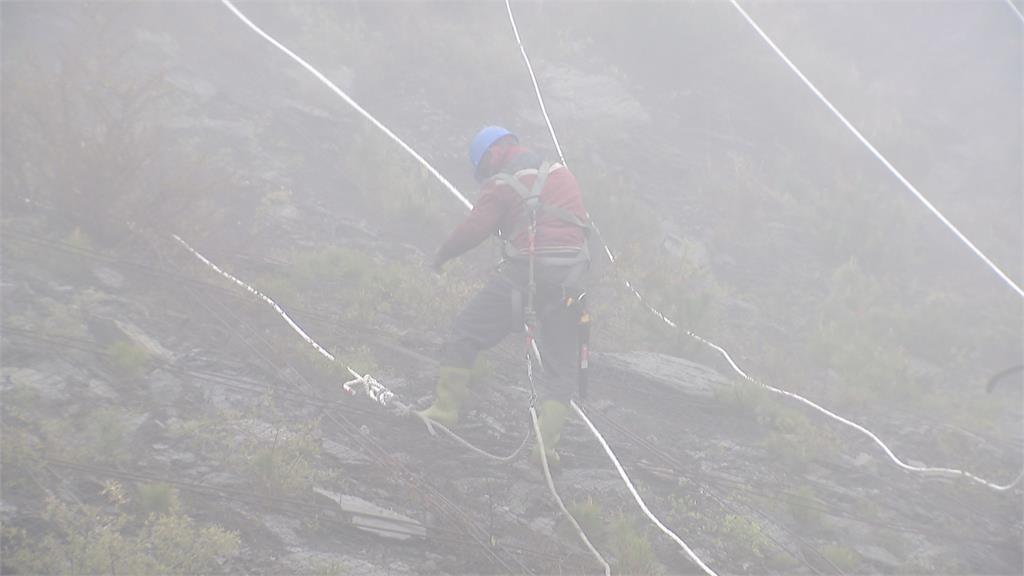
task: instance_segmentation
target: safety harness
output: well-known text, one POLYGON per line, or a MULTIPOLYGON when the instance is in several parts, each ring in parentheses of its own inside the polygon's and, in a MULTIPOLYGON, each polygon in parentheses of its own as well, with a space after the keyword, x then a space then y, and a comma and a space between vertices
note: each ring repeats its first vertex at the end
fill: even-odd
POLYGON ((497 174, 491 178, 494 183, 507 185, 519 194, 524 208, 522 217, 504 239, 504 258, 516 261, 526 260, 528 264, 528 279, 524 311, 528 354, 532 353, 532 358, 542 365, 535 338, 537 316, 535 306, 536 286, 535 265, 572 267, 569 275, 562 284, 565 307, 574 309, 579 315, 578 328, 579 355, 578 360, 578 381, 580 404, 585 400, 589 359, 590 318, 585 303, 586 293, 580 290, 568 292, 585 271, 590 259, 588 244, 591 224, 569 210, 543 202, 541 196, 549 174, 565 167, 561 164, 544 161, 539 168, 529 168, 510 173, 505 172, 497 174), (584 230, 585 242, 580 246, 538 248, 536 241, 538 216, 548 216, 584 230), (512 244, 523 232, 527 233, 527 248, 525 252, 512 244), (527 188, 520 179, 532 175, 536 176, 531 188, 527 188))

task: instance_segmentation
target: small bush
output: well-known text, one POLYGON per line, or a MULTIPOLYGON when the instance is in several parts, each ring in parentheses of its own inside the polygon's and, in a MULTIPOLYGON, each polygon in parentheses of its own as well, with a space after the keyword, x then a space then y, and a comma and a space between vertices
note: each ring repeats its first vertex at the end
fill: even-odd
POLYGON ((757 419, 760 413, 764 412, 766 404, 773 400, 769 397, 770 392, 755 384, 745 380, 734 379, 728 389, 716 389, 716 397, 719 402, 731 408, 741 416, 751 420, 757 419))
POLYGON ((46 299, 41 300, 44 310, 40 317, 30 316, 26 317, 27 325, 38 326, 41 333, 46 336, 74 338, 88 338, 88 333, 82 310, 87 309, 81 305, 80 297, 76 297, 76 301, 70 305, 60 303, 54 300, 46 299))
POLYGON ((230 469, 252 482, 263 493, 293 495, 307 493, 313 484, 331 477, 332 473, 317 470, 315 463, 321 452, 321 435, 319 418, 300 424, 285 422, 274 406, 272 400, 267 399, 247 412, 225 411, 218 418, 181 422, 172 431, 172 435, 183 439, 204 456, 224 461, 230 469))
POLYGON ((150 353, 143 347, 129 340, 120 340, 110 345, 107 349, 107 357, 114 373, 124 379, 134 379, 142 376, 151 364, 152 359, 150 353))
MULTIPOLYGON (((430 273, 425 264, 416 256, 396 260, 375 258, 356 248, 331 246, 304 250, 285 258, 292 263, 287 270, 260 278, 259 284, 267 293, 287 309, 290 303, 314 302, 327 311, 325 320, 344 325, 380 325, 383 316, 397 323, 401 329, 411 326, 424 329, 435 329, 451 317, 466 300, 476 284, 450 274, 445 282, 440 282, 430 273)), ((458 263, 453 263, 451 270, 458 269, 458 263)))
POLYGON ((798 407, 785 406, 776 399, 769 399, 757 408, 757 421, 772 430, 765 441, 765 446, 787 466, 798 471, 806 470, 807 466, 816 459, 822 459, 837 449, 837 442, 831 432, 813 424, 805 411, 798 407))
POLYGON ((718 528, 718 533, 724 541, 729 542, 731 546, 757 557, 764 558, 769 549, 769 540, 758 522, 748 517, 729 514, 725 517, 718 528))
POLYGON ((150 515, 141 537, 160 566, 166 566, 166 572, 190 574, 208 572, 217 566, 216 560, 222 557, 234 555, 239 548, 239 538, 237 533, 226 530, 218 526, 197 527, 193 519, 174 508, 168 513, 150 515))
POLYGON ((247 442, 239 461, 242 470, 245 475, 255 480, 260 488, 270 494, 300 494, 308 491, 316 479, 316 471, 314 461, 320 452, 319 418, 303 426, 296 427, 276 426, 272 443, 268 444, 263 440, 250 437, 247 442))
POLYGON ((857 569, 861 562, 859 555, 854 551, 849 548, 836 544, 827 544, 818 549, 819 553, 833 565, 844 573, 848 573, 857 569))
POLYGON ((856 261, 851 260, 833 271, 829 287, 830 291, 819 312, 817 332, 814 344, 816 351, 826 359, 829 368, 839 375, 842 385, 840 390, 853 392, 841 398, 851 405, 858 401, 904 398, 917 395, 920 391, 910 375, 908 365, 909 359, 904 347, 896 336, 906 323, 906 312, 890 304, 894 299, 894 289, 885 282, 863 270, 856 261))
POLYGON ((82 251, 88 252, 94 250, 94 243, 90 236, 79 227, 75 227, 63 240, 71 252, 60 252, 54 261, 57 265, 59 273, 66 279, 70 281, 79 280, 87 275, 91 270, 91 262, 88 258, 84 258, 75 252, 82 251))
POLYGON ((623 517, 616 520, 609 525, 607 538, 609 546, 616 559, 615 572, 630 574, 657 574, 661 572, 659 565, 650 542, 646 537, 639 533, 631 521, 623 517))
MULTIPOLYGON (((586 499, 569 504, 567 508, 581 528, 595 546, 601 546, 606 538, 605 531, 606 527, 603 513, 601 507, 594 502, 589 495, 586 499)), ((561 525, 567 538, 577 538, 575 530, 566 519, 561 525)))
POLYGON ((200 527, 174 505, 166 514, 150 514, 137 531, 132 532, 133 518, 120 510, 121 497, 109 488, 107 492, 117 509, 114 513, 103 512, 100 507, 82 506, 73 509, 51 496, 44 517, 46 526, 42 534, 32 534, 21 528, 3 528, 3 567, 5 572, 41 574, 100 574, 202 573, 214 571, 218 566, 218 559, 235 555, 239 546, 239 536, 218 526, 200 527))
POLYGON ((10 426, 5 422, 0 427, 0 466, 3 472, 0 476, 0 489, 6 497, 10 497, 13 490, 25 490, 38 491, 36 479, 43 470, 44 464, 40 456, 41 452, 41 442, 36 438, 21 428, 10 426))
POLYGON ((361 132, 351 134, 359 143, 348 148, 349 152, 342 158, 353 185, 359 205, 378 221, 387 223, 400 233, 418 232, 422 235, 441 228, 443 223, 442 203, 447 201, 443 189, 429 173, 377 129, 368 126, 361 132))
POLYGON ((153 514, 167 514, 179 508, 178 494, 177 490, 170 485, 165 483, 158 483, 154 484, 139 484, 136 489, 137 491, 137 503, 141 512, 146 516, 153 514))
POLYGON ((308 568, 310 574, 317 576, 342 576, 350 572, 349 567, 343 563, 337 560, 320 560, 310 564, 308 568))
POLYGON ((803 529, 808 532, 816 532, 821 529, 823 522, 823 517, 822 512, 818 509, 809 506, 816 504, 817 501, 814 489, 809 486, 804 485, 799 487, 791 494, 787 494, 784 501, 790 514, 799 525, 803 529))
POLYGON ((47 453, 60 456, 73 461, 111 464, 122 463, 130 457, 130 438, 127 432, 127 421, 131 413, 119 408, 107 407, 82 413, 71 419, 45 421, 42 428, 47 453))

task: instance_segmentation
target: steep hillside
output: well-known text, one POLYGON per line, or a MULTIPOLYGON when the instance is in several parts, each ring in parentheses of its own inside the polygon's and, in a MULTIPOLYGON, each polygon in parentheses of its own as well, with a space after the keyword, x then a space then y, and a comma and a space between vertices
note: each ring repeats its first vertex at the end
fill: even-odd
MULTIPOLYGON (((218 4, 61 4, 4 2, 3 11, 2 358, 2 570, 6 573, 599 573, 526 457, 494 462, 342 388, 346 364, 379 378, 408 403, 425 406, 433 392, 439 346, 461 304, 492 271, 497 244, 479 248, 438 277, 425 265, 463 208, 403 151, 218 4), (341 361, 332 365, 299 338, 269 306, 207 268, 172 239, 172 233, 273 298, 341 361)), ((1022 361, 1022 304, 945 232, 812 98, 725 4, 540 3, 515 6, 561 144, 619 264, 595 262, 592 291, 595 350, 587 408, 653 511, 719 573, 1017 574, 1024 568, 1024 508, 1019 489, 997 494, 975 484, 903 473, 866 437, 739 379, 718 354, 649 314, 621 284, 626 277, 682 326, 728 347, 745 370, 764 381, 808 396, 873 429, 910 463, 958 467, 1004 483, 1021 469, 1022 386, 1012 376, 986 393, 987 378, 1022 361)), ((1015 278, 1021 278, 1020 37, 992 5, 960 3, 928 9, 900 5, 866 12, 857 5, 758 5, 753 13, 894 161, 1015 278)), ((501 3, 242 3, 248 15, 310 60, 471 196, 475 187, 465 161, 465 140, 483 123, 504 122, 549 156, 553 149, 501 3)), ((588 429, 574 421, 565 432, 559 492, 617 573, 700 573, 675 544, 645 520, 588 429)), ((529 426, 522 341, 512 337, 488 355, 459 434, 497 455, 515 452, 529 426)))

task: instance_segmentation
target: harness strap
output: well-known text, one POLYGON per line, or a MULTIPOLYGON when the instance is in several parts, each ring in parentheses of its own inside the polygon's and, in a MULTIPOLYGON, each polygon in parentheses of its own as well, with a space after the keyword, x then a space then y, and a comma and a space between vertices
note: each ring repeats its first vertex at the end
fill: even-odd
POLYGON ((548 176, 555 168, 548 162, 543 162, 539 169, 526 169, 518 171, 513 174, 503 173, 499 173, 493 177, 496 182, 509 185, 517 192, 529 208, 531 204, 539 204, 539 199, 548 176), (527 190, 526 186, 522 183, 521 178, 530 175, 536 175, 532 188, 527 190))
MULTIPOLYGON (((563 166, 557 163, 544 162, 539 169, 522 169, 513 174, 500 173, 492 177, 492 181, 507 185, 517 192, 523 201, 526 213, 511 231, 506 234, 506 242, 505 255, 511 258, 522 258, 529 255, 522 250, 512 246, 511 241, 535 225, 538 213, 550 215, 563 222, 581 228, 589 236, 592 226, 574 213, 566 209, 541 202, 540 198, 548 175, 563 166), (522 182, 521 177, 536 175, 532 189, 528 189, 522 182)), ((561 253, 545 256, 541 263, 553 265, 570 265, 591 260, 586 242, 580 247, 567 247, 554 250, 561 253)))

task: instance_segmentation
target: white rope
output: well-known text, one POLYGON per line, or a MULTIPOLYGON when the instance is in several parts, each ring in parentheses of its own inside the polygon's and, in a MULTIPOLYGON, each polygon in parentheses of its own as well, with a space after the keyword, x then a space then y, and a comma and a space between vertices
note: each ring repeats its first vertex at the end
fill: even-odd
POLYGON ((1024 15, 1018 8, 1012 0, 1005 0, 1011 9, 1022 23, 1024 23, 1024 15))
MULTIPOLYGON (((173 233, 173 238, 203 263, 225 278, 242 287, 268 304, 285 320, 292 329, 318 352, 328 360, 335 362, 336 358, 314 340, 272 299, 258 290, 229 273, 225 271, 201 254, 179 236, 173 233)), ((379 396, 372 398, 384 404, 394 395, 368 375, 361 375, 350 367, 346 366, 347 371, 356 379, 346 383, 346 387, 354 382, 360 382, 366 386, 368 396, 373 389, 379 396), (380 400, 381 395, 384 400, 380 400)))
POLYGON ((318 70, 268 34, 250 20, 229 0, 221 0, 223 4, 243 22, 254 31, 291 58, 312 74, 363 116, 411 155, 445 186, 450 192, 468 208, 472 209, 472 203, 462 194, 430 164, 412 148, 357 103, 336 85, 318 70))
MULTIPOLYGON (((735 371, 746 379, 774 392, 796 399, 827 415, 864 433, 877 443, 898 466, 911 471, 936 473, 961 476, 997 490, 1008 490, 1024 479, 1024 472, 1009 484, 1003 485, 992 483, 967 472, 946 468, 913 467, 899 460, 887 446, 875 435, 863 427, 837 415, 805 398, 758 382, 743 372, 724 349, 687 330, 688 335, 712 347, 723 355, 735 371)), ((429 163, 382 124, 370 115, 321 73, 255 25, 228 0, 221 1, 248 26, 299 63, 394 140, 422 164, 466 206, 472 209, 472 203, 461 194, 429 163)), ((268 301, 296 332, 326 357, 333 360, 333 356, 316 343, 271 300, 243 282, 221 270, 196 252, 176 235, 178 241, 215 270, 251 292, 268 301)), ((673 328, 679 328, 675 323, 648 303, 636 288, 626 280, 625 284, 645 307, 673 328)), ((607 245, 602 242, 611 262, 616 261, 607 245)), ((347 367, 354 377, 361 379, 366 377, 347 367)), ((515 23, 509 10, 510 19, 515 23)), ((764 37, 772 46, 770 39, 764 37)), ((745 15, 741 7, 736 6, 745 15)), ((549 130, 553 131, 549 121, 549 130)), ((752 25, 757 26, 748 18, 752 25)))
POLYGON ((736 0, 729 1, 769 46, 801 80, 876 158, 937 218, 959 239, 1012 289, 1024 299, 1024 290, 1014 282, 992 261, 978 248, 950 221, 899 171, 871 143, 819 90, 781 50, 740 5, 736 0))
MULTIPOLYGON (((427 425, 432 434, 435 427, 460 444, 481 455, 499 461, 511 461, 519 455, 529 440, 531 434, 529 430, 517 449, 507 456, 498 456, 475 446, 446 427, 411 411, 409 407, 397 399, 393 392, 368 374, 361 375, 350 367, 346 366, 347 370, 354 378, 344 383, 342 388, 354 395, 354 386, 361 386, 365 395, 373 401, 387 408, 391 408, 402 414, 414 413, 419 416, 427 425)), ((204 256, 177 235, 172 235, 175 240, 211 269, 236 284, 242 287, 268 304, 284 319, 293 330, 323 356, 333 362, 337 359, 308 335, 275 301, 255 288, 222 269, 204 256)))
POLYGON ((541 111, 544 118, 549 129, 550 134, 562 164, 568 166, 566 162, 545 106, 536 77, 522 41, 514 18, 509 0, 505 1, 509 17, 516 40, 530 75, 541 111))
MULTIPOLYGON (((506 7, 510 22, 515 38, 531 79, 540 108, 553 142, 562 164, 568 167, 551 121, 535 74, 525 48, 522 42, 509 0, 505 0, 506 7)), ((627 278, 624 282, 627 288, 631 290, 641 303, 671 327, 675 328, 676 324, 647 302, 641 293, 631 285, 627 278)), ((616 258, 602 237, 601 244, 607 257, 612 264, 616 263, 616 258)), ((586 213, 587 219, 594 228, 600 238, 600 232, 589 213, 586 213)))
MULTIPOLYGON (((578 535, 592 554, 603 567, 605 576, 610 576, 610 566, 593 545, 574 517, 565 506, 556 489, 551 474, 546 449, 535 409, 535 404, 538 395, 534 378, 533 362, 537 361, 538 365, 543 365, 539 349, 533 337, 528 337, 529 341, 526 356, 526 370, 530 387, 529 411, 531 416, 532 428, 537 440, 537 448, 539 452, 543 474, 550 492, 564 515, 574 527, 578 535)), ((527 334, 529 334, 529 328, 527 324, 527 334)))
POLYGON ((962 477, 998 491, 1008 491, 1018 484, 1024 477, 1024 470, 1011 482, 1003 485, 991 482, 966 471, 956 469, 940 467, 914 466, 906 463, 897 457, 891 449, 875 434, 863 426, 839 415, 799 395, 761 382, 751 377, 740 368, 725 349, 691 332, 686 333, 712 348, 721 354, 734 370, 746 380, 769 391, 791 398, 808 406, 817 411, 864 434, 882 449, 892 462, 904 470, 932 475, 938 475, 952 477, 962 477))
MULTIPOLYGON (((473 204, 462 194, 435 168, 413 149, 362 107, 317 69, 267 33, 254 23, 229 0, 221 0, 223 5, 251 29, 303 67, 412 156, 422 165, 466 207, 472 210, 473 204)), ((271 299, 252 287, 222 270, 193 249, 179 237, 174 237, 205 263, 221 274, 263 299, 273 307, 301 337, 327 358, 334 361, 334 357, 311 338, 271 299)), ((345 390, 351 393, 353 384, 362 384, 366 395, 382 405, 398 404, 402 410, 408 412, 408 408, 394 399, 394 394, 378 382, 368 375, 360 375, 348 366, 347 369, 355 379, 344 384, 345 390)), ((503 457, 492 454, 473 445, 442 425, 434 422, 433 426, 439 428, 447 435, 478 454, 500 461, 507 461, 515 458, 526 444, 529 438, 529 432, 519 447, 511 455, 503 457)))
MULTIPOLYGON (((573 401, 572 405, 588 425, 618 469, 621 476, 642 509, 657 526, 671 536, 701 568, 711 576, 716 576, 693 552, 680 538, 667 528, 651 513, 637 493, 612 452, 596 429, 573 401)), ((535 74, 520 36, 509 0, 505 1, 508 15, 516 40, 532 81, 539 105, 562 164, 568 166, 563 154, 544 102, 535 74)), ((565 508, 555 489, 549 473, 547 460, 534 409, 531 405, 530 411, 534 422, 535 431, 542 456, 542 462, 545 476, 551 491, 563 512, 571 520, 585 543, 604 565, 606 576, 609 572, 608 566, 593 547, 573 517, 565 508)), ((632 287, 628 280, 624 280, 626 285, 646 307, 671 326, 675 327, 674 323, 648 303, 638 291, 632 287)), ((603 238, 601 243, 610 262, 615 264, 615 258, 603 238)), ((588 212, 587 217, 600 238, 600 233, 593 221, 588 212)), ((532 365, 528 364, 528 372, 532 365)), ((539 355, 535 348, 534 353, 539 355)))
POLYGON ((575 401, 570 401, 571 406, 587 426, 598 441, 613 464, 624 483, 643 512, 658 528, 672 539, 683 549, 692 561, 696 564, 709 576, 717 576, 715 572, 700 559, 694 552, 681 538, 668 528, 650 511, 617 458, 603 437, 591 421, 575 401))
POLYGON ((562 512, 574 527, 579 537, 591 553, 599 562, 603 568, 605 576, 610 576, 610 567, 598 550, 593 545, 577 521, 565 506, 556 489, 551 475, 542 435, 539 426, 538 419, 535 408, 531 405, 529 409, 531 416, 534 433, 537 439, 543 473, 549 490, 562 512))
MULTIPOLYGON (((963 477, 998 491, 1010 490, 1024 478, 1024 471, 1011 483, 1003 485, 991 482, 966 471, 948 468, 919 467, 910 465, 899 459, 894 453, 878 436, 859 424, 842 417, 819 405, 799 395, 757 381, 744 372, 725 349, 709 340, 679 326, 647 301, 641 293, 627 279, 623 282, 643 306, 670 327, 683 330, 687 335, 719 352, 729 364, 733 370, 745 379, 767 390, 796 400, 866 435, 882 449, 893 463, 905 470, 929 474, 963 477)), ((741 12, 762 36, 793 69, 854 132, 899 178, 951 227, 947 220, 943 217, 878 153, 814 87, 757 26, 734 0, 730 0, 741 12)), ((518 43, 519 37, 514 18, 508 0, 505 0, 510 20, 518 43)), ((615 263, 615 259, 607 245, 601 240, 610 262, 615 263)), ((528 58, 526 63, 536 88, 536 82, 528 58)), ((543 101, 539 88, 536 92, 538 100, 543 101)), ((549 131, 554 135, 554 129, 548 120, 549 131)), ((1010 283, 1019 293, 1020 289, 1011 282, 1010 283)), ((520 48, 525 57, 525 52, 520 41, 520 48)))
MULTIPOLYGON (((931 475, 951 477, 958 477, 967 479, 997 491, 1008 491, 1015 487, 1024 477, 1024 470, 1011 482, 1007 484, 997 484, 963 470, 940 467, 916 466, 910 465, 899 459, 887 445, 875 434, 863 426, 836 414, 794 393, 779 389, 769 385, 757 382, 744 374, 745 378, 775 393, 787 396, 807 405, 836 420, 862 433, 868 437, 884 451, 891 461, 904 470, 931 475)), ((724 355, 724 350, 720 350, 724 355)))
POLYGON ((489 452, 474 445, 457 434, 442 424, 426 416, 419 412, 413 412, 424 424, 431 435, 436 435, 435 429, 439 429, 447 436, 468 449, 480 455, 493 460, 501 462, 506 462, 514 460, 521 452, 532 435, 532 429, 528 430, 519 446, 511 453, 505 456, 500 456, 489 452))

